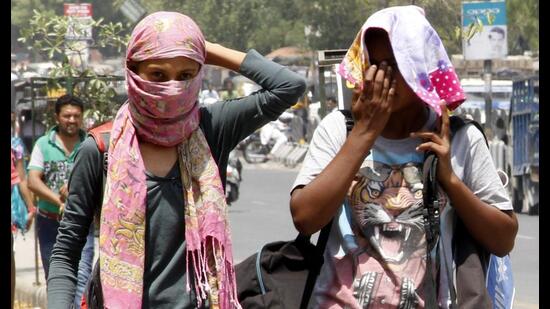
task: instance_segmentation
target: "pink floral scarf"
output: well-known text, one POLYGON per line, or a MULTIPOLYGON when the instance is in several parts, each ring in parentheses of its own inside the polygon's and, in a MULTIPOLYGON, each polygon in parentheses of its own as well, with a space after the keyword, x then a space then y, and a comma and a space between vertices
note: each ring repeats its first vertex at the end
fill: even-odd
MULTIPOLYGON (((224 192, 218 169, 203 133, 199 127, 199 113, 197 100, 202 74, 186 82, 171 81, 163 83, 151 83, 142 79, 127 68, 127 82, 129 102, 122 106, 116 115, 111 133, 107 177, 101 214, 100 237, 100 274, 105 308, 142 308, 144 260, 145 254, 146 186, 145 167, 140 152, 138 139, 165 146, 177 146, 185 204, 185 234, 186 238, 188 291, 194 286, 199 306, 208 298, 211 308, 240 308, 237 299, 230 236, 224 192)), ((197 25, 188 16, 170 12, 159 12, 148 16, 135 27, 128 48, 126 59, 138 62, 149 59, 158 59, 184 56, 196 61, 202 66, 205 58, 204 38, 197 25)))
POLYGON ((379 28, 387 32, 399 70, 404 79, 414 92, 429 106, 435 110, 437 114, 441 116, 441 110, 439 104, 439 100, 445 100, 449 110, 455 110, 466 98, 458 77, 454 71, 452 65, 437 33, 426 19, 422 8, 410 5, 386 8, 377 12, 369 17, 360 30, 339 67, 339 74, 351 83, 362 86, 364 78, 363 74, 369 66, 368 54, 364 39, 366 31, 371 28, 379 28))

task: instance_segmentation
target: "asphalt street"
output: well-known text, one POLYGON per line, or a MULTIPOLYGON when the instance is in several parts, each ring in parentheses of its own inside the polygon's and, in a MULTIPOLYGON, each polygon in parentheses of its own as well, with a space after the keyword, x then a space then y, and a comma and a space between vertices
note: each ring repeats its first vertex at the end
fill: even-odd
MULTIPOLYGON (((243 180, 241 184, 239 200, 232 205, 229 212, 232 234, 234 258, 237 263, 256 252, 263 244, 273 241, 295 239, 297 232, 292 223, 289 207, 289 193, 299 169, 287 169, 275 163, 266 163, 258 165, 246 165, 243 169, 243 180)), ((519 230, 514 249, 511 254, 513 271, 516 290, 514 302, 514 308, 523 309, 530 309, 539 308, 539 217, 519 214, 519 230)))

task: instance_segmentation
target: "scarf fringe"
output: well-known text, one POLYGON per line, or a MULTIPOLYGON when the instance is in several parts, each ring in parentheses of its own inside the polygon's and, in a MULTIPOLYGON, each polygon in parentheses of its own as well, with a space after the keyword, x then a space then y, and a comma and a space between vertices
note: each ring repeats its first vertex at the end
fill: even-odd
POLYGON ((237 289, 236 284, 232 284, 235 280, 235 275, 231 261, 227 261, 226 249, 219 240, 212 236, 208 236, 212 250, 212 257, 214 261, 213 270, 208 262, 207 248, 203 247, 199 250, 188 250, 186 254, 187 259, 186 263, 187 273, 187 291, 191 290, 190 282, 193 280, 194 290, 197 297, 197 303, 199 307, 203 304, 203 301, 207 300, 213 290, 216 290, 218 294, 218 305, 220 309, 241 308, 237 298, 237 289), (213 276, 217 277, 217 281, 220 286, 214 289, 209 282, 209 276, 213 276), (190 263, 193 265, 194 269, 189 269, 190 263), (190 278, 191 271, 193 271, 193 278, 190 278))

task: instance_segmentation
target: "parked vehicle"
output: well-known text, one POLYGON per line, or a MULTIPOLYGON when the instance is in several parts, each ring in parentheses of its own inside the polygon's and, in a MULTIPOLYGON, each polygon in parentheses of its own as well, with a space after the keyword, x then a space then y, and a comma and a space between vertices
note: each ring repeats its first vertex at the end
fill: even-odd
POLYGON ((226 201, 229 206, 238 199, 239 195, 239 191, 240 183, 242 180, 242 164, 236 151, 237 150, 230 151, 226 172, 226 187, 225 191, 226 195, 226 201))
POLYGON ((268 123, 241 142, 239 148, 242 150, 244 159, 249 163, 262 163, 267 161, 270 159, 270 155, 276 152, 285 144, 290 141, 293 141, 292 129, 288 124, 295 118, 293 114, 289 112, 285 112, 277 120, 268 123))
POLYGON ((268 161, 268 155, 271 149, 275 142, 274 140, 270 140, 267 145, 262 145, 260 137, 260 130, 257 130, 242 141, 237 147, 242 151, 245 161, 252 164, 259 163, 263 163, 268 161))
POLYGON ((514 210, 517 212, 526 212, 531 215, 538 214, 539 208, 539 83, 538 76, 515 80, 513 84, 513 90, 510 109, 510 116, 512 143, 513 146, 511 150, 512 158, 511 178, 513 190, 513 198, 514 210))

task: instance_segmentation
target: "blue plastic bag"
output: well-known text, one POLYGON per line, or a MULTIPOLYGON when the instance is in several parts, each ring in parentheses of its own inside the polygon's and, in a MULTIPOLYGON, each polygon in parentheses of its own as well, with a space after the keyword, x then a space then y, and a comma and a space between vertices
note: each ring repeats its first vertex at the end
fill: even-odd
POLYGON ((510 256, 499 257, 491 254, 488 267, 486 284, 488 292, 493 302, 493 309, 508 309, 512 308, 515 291, 510 256))
POLYGON ((28 214, 26 205, 19 192, 19 188, 16 184, 12 189, 11 198, 11 214, 12 222, 16 228, 22 231, 22 233, 26 232, 26 227, 28 214))

